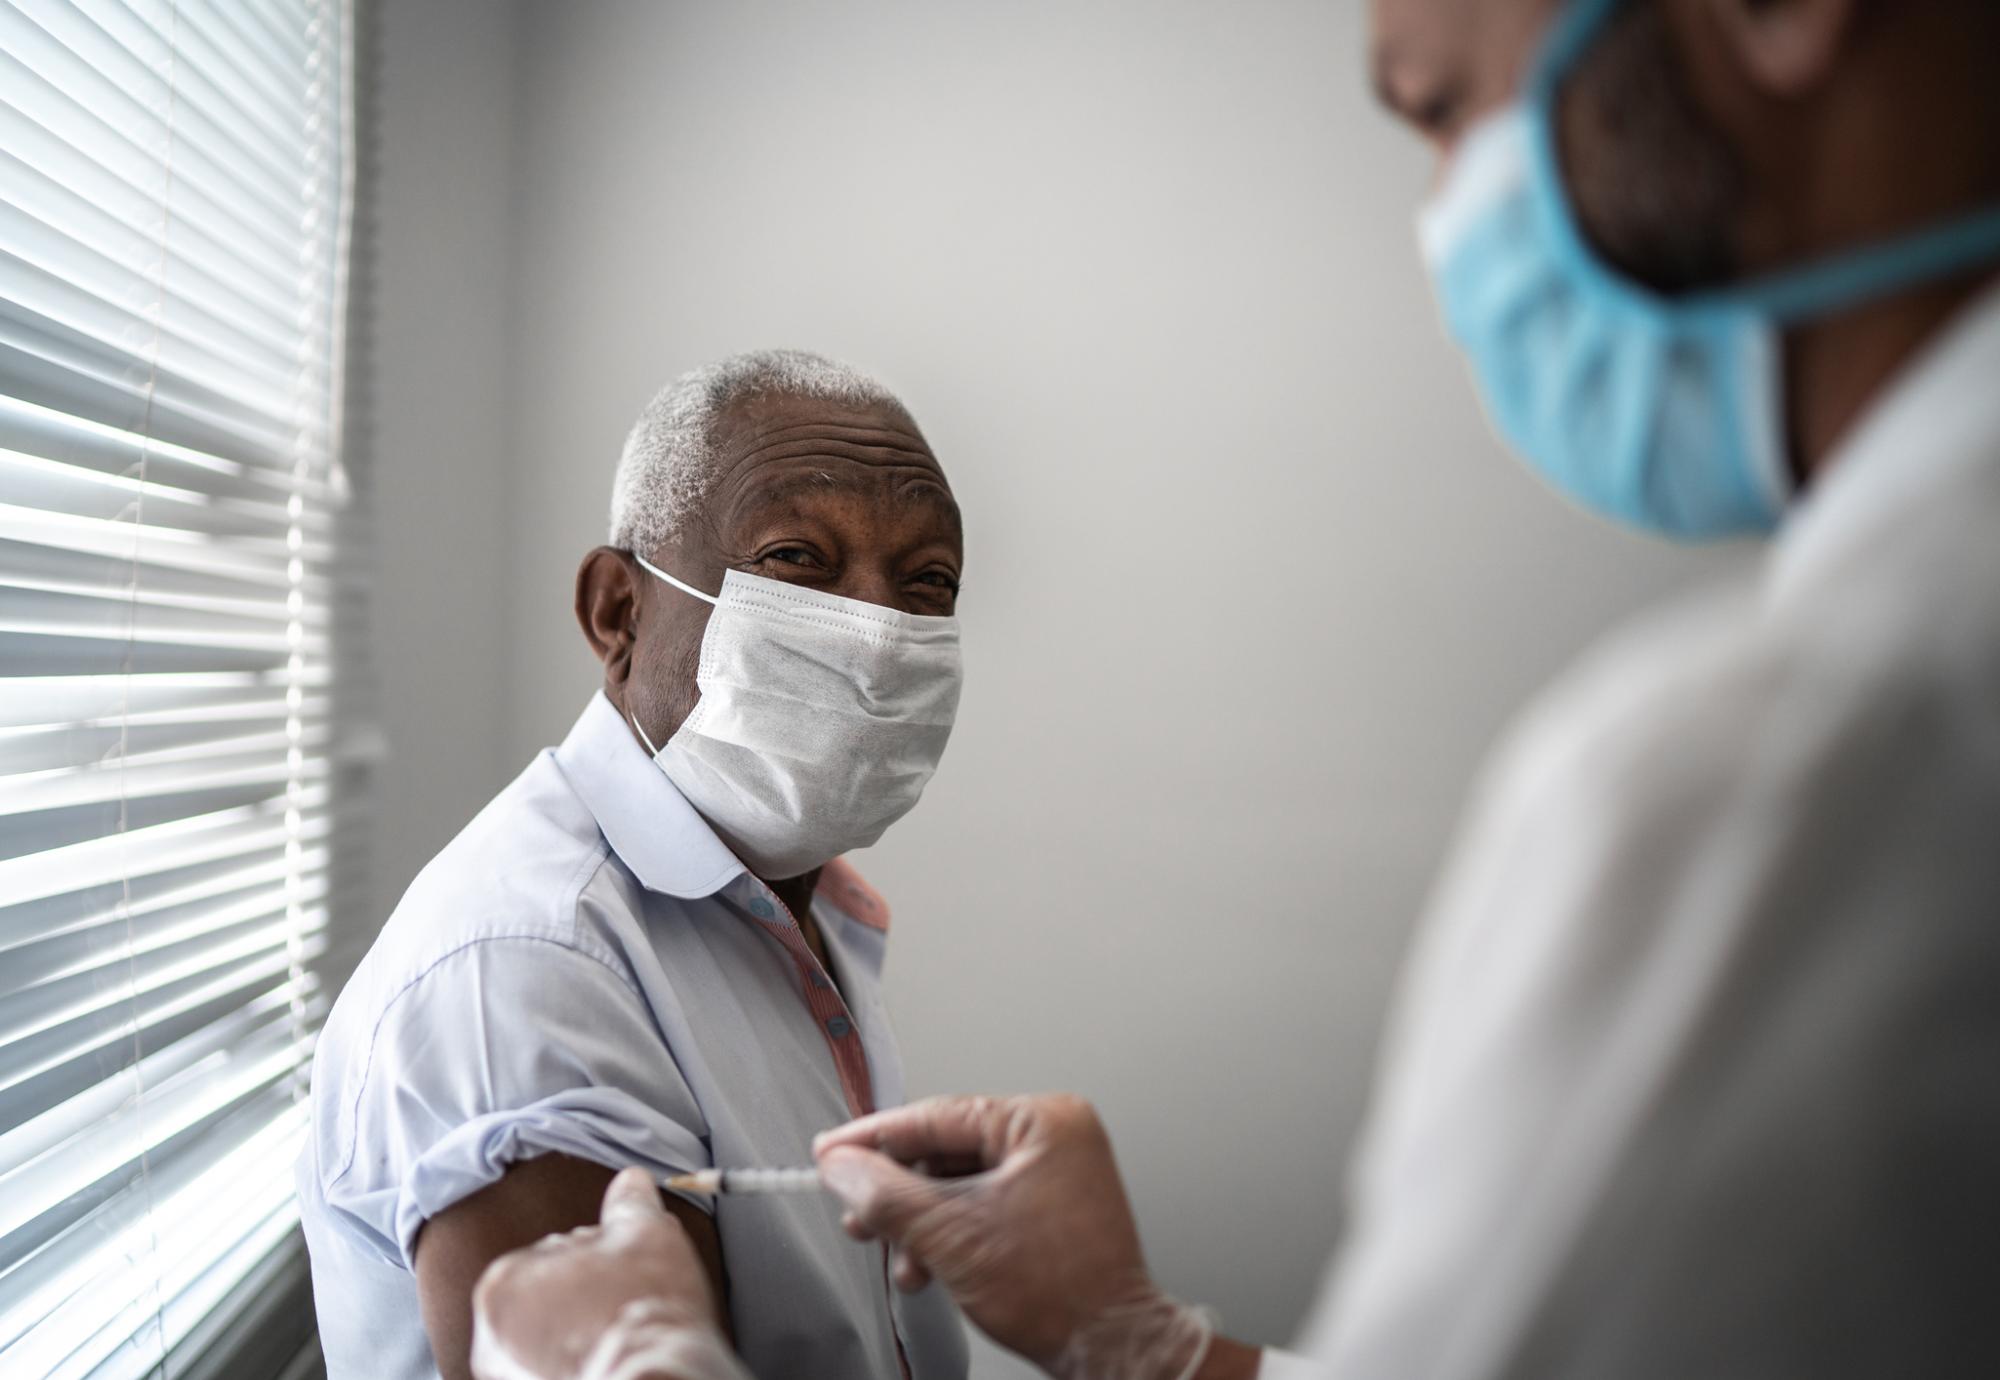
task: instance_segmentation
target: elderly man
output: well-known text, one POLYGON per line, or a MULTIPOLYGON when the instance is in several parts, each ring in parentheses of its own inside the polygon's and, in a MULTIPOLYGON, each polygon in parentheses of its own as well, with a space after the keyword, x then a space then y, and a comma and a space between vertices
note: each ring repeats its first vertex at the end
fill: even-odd
MULTIPOLYGON (((333 1380, 415 1380, 469 1375, 472 1285, 493 1258, 548 1233, 593 1223, 613 1173, 633 1165, 657 1177, 722 1165, 802 1163, 815 1131, 901 1100, 900 1065, 878 991, 889 910, 839 856, 870 843, 915 803, 946 745, 960 684, 955 603, 962 561, 960 517, 942 470, 904 405, 868 377, 815 355, 747 354, 686 376, 659 393, 631 433, 615 480, 610 541, 582 561, 575 610, 605 679, 562 746, 541 755, 418 876, 331 1013, 313 1065, 313 1131, 298 1174, 324 1350, 333 1380)), ((740 1352, 762 1375, 947 1380, 965 1371, 963 1327, 941 1289, 906 1297, 890 1287, 883 1250, 847 1240, 830 1205, 811 1199, 674 1199, 660 1206, 679 1220, 740 1352)))
MULTIPOLYGON (((1374 0, 1382 96, 1434 144, 1445 167, 1421 234, 1447 320, 1512 445, 1578 503, 1666 536, 1771 535, 1767 566, 1639 625, 1594 653, 1523 725, 1478 797, 1404 987, 1352 1190, 1347 1239, 1300 1360, 1238 1346, 1151 1284, 1101 1124, 1074 1098, 952 1099, 872 1116, 821 1141, 821 1176, 850 1206, 855 1231, 896 1242, 902 1283, 943 1280, 976 1323, 1058 1376, 1166 1380, 1323 1375, 1369 1380, 2000 1375, 2000 1177, 2000 287, 2000 7, 1991 0, 1374 0)), ((634 1359, 621 1375, 702 1380, 729 1375, 671 1222, 635 1202, 609 1245, 653 1260, 628 1298, 601 1289, 562 1326, 591 1329, 634 1359)), ((560 1335, 517 1303, 588 1275, 601 1243, 573 1239, 497 1271, 482 1295, 492 1354, 567 1380, 560 1335)))

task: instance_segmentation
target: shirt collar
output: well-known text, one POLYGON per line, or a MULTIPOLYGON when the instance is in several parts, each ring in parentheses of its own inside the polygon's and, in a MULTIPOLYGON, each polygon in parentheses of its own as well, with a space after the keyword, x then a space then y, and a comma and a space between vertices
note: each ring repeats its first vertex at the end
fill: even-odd
POLYGON ((647 754, 623 716, 601 691, 596 692, 563 743, 552 753, 556 764, 595 820, 614 853, 646 888, 684 900, 714 896, 747 869, 647 754))
POLYGON ((1902 372, 1835 454, 1818 483, 1793 514, 1775 548, 1766 592, 1780 602, 1814 585, 1829 567, 1898 525, 1911 508, 1932 499, 1938 489, 1979 466, 2000 464, 2000 285, 1979 296, 1902 372))

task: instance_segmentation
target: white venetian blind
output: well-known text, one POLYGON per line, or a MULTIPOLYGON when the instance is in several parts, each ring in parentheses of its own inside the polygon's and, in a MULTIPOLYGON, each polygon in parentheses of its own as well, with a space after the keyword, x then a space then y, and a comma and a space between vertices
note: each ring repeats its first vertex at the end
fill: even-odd
POLYGON ((303 1134, 303 1073, 321 1013, 333 830, 342 779, 334 714, 342 480, 338 445, 351 150, 350 15, 341 0, 0 0, 0 1376, 159 1374, 218 1301, 293 1232, 290 1163, 303 1134))

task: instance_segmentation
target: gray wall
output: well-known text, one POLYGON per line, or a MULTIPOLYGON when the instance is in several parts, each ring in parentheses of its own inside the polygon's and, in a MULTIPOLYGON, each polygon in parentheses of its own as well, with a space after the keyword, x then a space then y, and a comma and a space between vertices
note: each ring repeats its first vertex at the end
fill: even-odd
POLYGON ((514 33, 512 6, 482 0, 381 0, 373 5, 374 202, 369 217, 371 346, 356 362, 369 371, 370 416, 363 418, 372 468, 379 571, 372 601, 380 714, 389 748, 377 772, 377 889, 386 908, 420 867, 510 775, 504 688, 511 623, 504 608, 511 460, 507 398, 513 301, 510 290, 514 33))
POLYGON ((1360 6, 1315 0, 857 4, 480 4, 390 0, 383 373, 383 654, 393 747, 383 821, 394 886, 536 747, 559 739, 592 686, 594 666, 568 615, 574 563, 601 535, 609 476, 624 429, 653 388, 674 373, 734 348, 793 343, 852 358, 902 388, 950 471, 968 519, 968 690, 952 750, 923 808, 860 862, 898 910, 891 983, 914 1090, 1080 1088, 1107 1111, 1159 1273, 1251 1336, 1282 1339, 1297 1319, 1337 1228, 1337 1173, 1360 1110, 1388 983, 1479 757, 1521 701, 1604 625, 1702 567, 1586 522, 1543 492, 1490 441, 1439 331, 1415 259, 1410 225, 1428 165, 1368 104, 1360 6))

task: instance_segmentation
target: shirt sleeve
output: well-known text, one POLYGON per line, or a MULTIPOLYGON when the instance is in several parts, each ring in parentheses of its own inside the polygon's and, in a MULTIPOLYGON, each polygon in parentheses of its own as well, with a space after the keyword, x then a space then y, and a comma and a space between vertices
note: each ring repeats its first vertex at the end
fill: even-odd
POLYGON ((480 940, 452 951, 395 996, 383 1010, 349 1081, 334 1142, 347 1148, 325 1186, 328 1206, 357 1220, 411 1268, 417 1234, 425 1220, 501 1177, 511 1163, 557 1152, 615 1168, 638 1165, 662 1176, 710 1167, 706 1122, 642 996, 610 962, 553 940, 515 937, 480 940))

